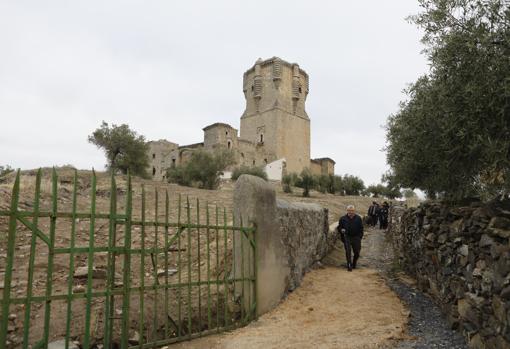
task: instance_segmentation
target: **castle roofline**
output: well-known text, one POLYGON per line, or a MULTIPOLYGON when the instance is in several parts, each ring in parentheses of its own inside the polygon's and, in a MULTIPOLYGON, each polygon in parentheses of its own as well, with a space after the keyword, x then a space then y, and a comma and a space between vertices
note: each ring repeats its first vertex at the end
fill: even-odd
POLYGON ((306 71, 299 67, 297 63, 290 63, 278 57, 274 56, 274 57, 266 59, 267 60, 262 60, 259 58, 254 65, 245 72, 244 75, 246 75, 250 73, 255 70, 255 66, 258 64, 262 66, 268 65, 273 63, 277 60, 279 60, 282 64, 292 68, 294 65, 298 66, 300 72, 308 78, 308 75, 306 71))
POLYGON ((236 129, 230 125, 225 123, 217 122, 218 123, 214 123, 203 128, 203 131, 206 131, 212 128, 220 126, 226 127, 232 129, 236 129))
POLYGON ((179 148, 180 150, 186 148, 196 148, 204 145, 204 143, 202 142, 198 143, 196 143, 187 145, 179 146, 178 150, 179 148))
POLYGON ((333 162, 331 163, 336 164, 336 162, 332 159, 328 157, 325 157, 321 158, 311 159, 312 162, 320 163, 324 161, 333 162))

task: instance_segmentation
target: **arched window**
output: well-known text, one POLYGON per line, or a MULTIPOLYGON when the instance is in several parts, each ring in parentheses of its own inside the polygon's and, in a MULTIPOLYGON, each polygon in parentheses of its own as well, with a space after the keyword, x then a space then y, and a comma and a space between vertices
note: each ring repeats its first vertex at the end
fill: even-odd
POLYGON ((156 169, 157 168, 153 167, 153 172, 152 170, 153 177, 156 173, 156 169))
POLYGON ((227 144, 229 150, 231 147, 231 141, 228 141, 227 144))

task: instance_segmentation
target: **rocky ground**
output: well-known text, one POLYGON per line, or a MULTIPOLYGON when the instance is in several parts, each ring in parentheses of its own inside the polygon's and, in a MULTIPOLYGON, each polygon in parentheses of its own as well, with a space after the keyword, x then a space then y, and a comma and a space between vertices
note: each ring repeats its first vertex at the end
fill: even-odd
POLYGON ((410 312, 409 321, 407 325, 407 333, 410 337, 400 342, 395 344, 394 348, 399 349, 433 349, 438 348, 459 349, 468 348, 464 338, 457 332, 451 329, 446 319, 437 305, 435 305, 429 296, 419 291, 415 286, 415 281, 399 271, 394 262, 391 243, 382 230, 372 230, 372 233, 368 234, 364 242, 364 252, 366 264, 378 270, 385 279, 390 288, 394 291, 407 307, 410 312))

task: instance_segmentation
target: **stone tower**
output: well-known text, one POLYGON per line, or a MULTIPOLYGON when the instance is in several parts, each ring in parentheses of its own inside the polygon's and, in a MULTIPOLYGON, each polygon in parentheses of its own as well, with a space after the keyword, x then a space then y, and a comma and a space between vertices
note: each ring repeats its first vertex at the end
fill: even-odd
POLYGON ((263 61, 259 59, 254 66, 245 72, 243 78, 243 90, 246 101, 246 108, 241 118, 240 131, 240 138, 251 142, 265 149, 269 162, 282 158, 286 158, 286 168, 289 173, 294 172, 299 173, 306 167, 310 167, 310 120, 305 110, 305 103, 309 90, 309 81, 308 74, 297 65, 286 62, 277 57, 274 57, 263 61))

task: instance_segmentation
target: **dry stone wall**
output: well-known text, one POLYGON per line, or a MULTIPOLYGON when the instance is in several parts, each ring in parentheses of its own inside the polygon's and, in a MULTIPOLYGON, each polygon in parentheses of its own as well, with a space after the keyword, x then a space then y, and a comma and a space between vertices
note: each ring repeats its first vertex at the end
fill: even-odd
POLYGON ((401 266, 416 279, 420 288, 429 292, 445 313, 451 325, 464 334, 471 348, 497 349, 510 347, 510 201, 500 201, 487 204, 474 203, 468 206, 454 207, 438 203, 426 203, 417 208, 407 210, 400 207, 392 207, 390 229, 396 255, 401 266))
POLYGON ((306 203, 290 203, 286 201, 277 199, 277 217, 282 241, 284 248, 284 253, 290 269, 290 274, 287 284, 287 290, 290 291, 299 286, 304 275, 315 262, 319 261, 325 256, 328 251, 328 243, 327 245, 329 231, 328 218, 328 210, 316 204, 306 203))

